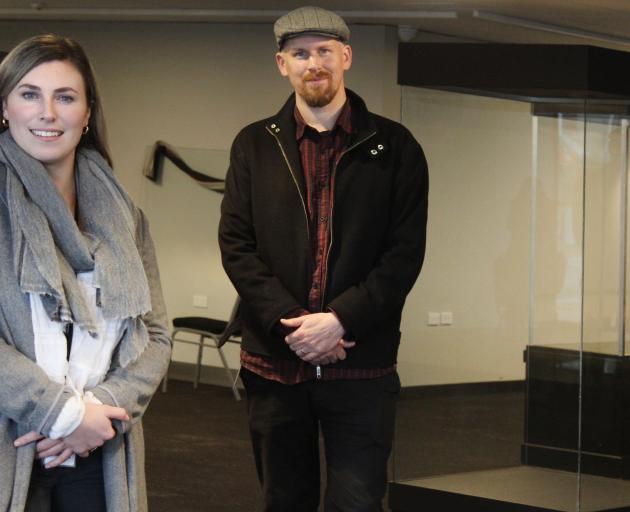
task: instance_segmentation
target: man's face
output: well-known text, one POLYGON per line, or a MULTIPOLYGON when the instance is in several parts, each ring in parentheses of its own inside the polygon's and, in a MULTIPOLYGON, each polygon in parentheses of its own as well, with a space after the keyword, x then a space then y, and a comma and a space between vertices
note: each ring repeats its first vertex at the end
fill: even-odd
POLYGON ((276 61, 281 74, 288 77, 296 93, 311 107, 323 107, 329 104, 344 86, 344 72, 350 68, 352 60, 352 52, 350 46, 342 43, 335 39, 314 35, 305 35, 289 39, 285 44, 282 50, 276 54, 276 61))

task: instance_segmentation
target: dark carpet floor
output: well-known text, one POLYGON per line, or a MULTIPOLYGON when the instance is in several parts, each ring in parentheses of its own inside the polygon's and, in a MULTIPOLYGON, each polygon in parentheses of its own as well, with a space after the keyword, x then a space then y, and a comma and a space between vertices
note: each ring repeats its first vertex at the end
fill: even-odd
MULTIPOLYGON (((255 512, 260 496, 246 424, 246 406, 244 401, 235 402, 228 388, 203 385, 194 391, 190 382, 170 381, 168 393, 157 392, 145 416, 146 458, 150 512, 255 512)), ((399 401, 395 447, 391 468, 396 479, 401 479, 515 465, 519 464, 520 444, 523 438, 524 393, 519 391, 492 391, 457 389, 453 391, 424 391, 420 393, 403 390, 399 401)))

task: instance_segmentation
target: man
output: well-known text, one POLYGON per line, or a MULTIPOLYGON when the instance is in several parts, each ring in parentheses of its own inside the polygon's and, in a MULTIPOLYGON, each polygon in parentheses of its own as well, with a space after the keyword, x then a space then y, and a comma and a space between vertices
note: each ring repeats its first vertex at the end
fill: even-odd
POLYGON ((319 500, 319 428, 323 435, 327 467, 325 511, 381 511, 387 480, 386 470, 392 442, 396 398, 400 385, 395 367, 401 314, 405 298, 418 276, 424 258, 428 183, 426 160, 419 145, 403 126, 368 112, 363 100, 344 86, 344 74, 352 65, 349 27, 337 14, 315 7, 301 7, 276 20, 274 30, 278 46, 276 60, 280 73, 288 78, 295 92, 276 115, 248 126, 238 134, 232 147, 219 232, 224 267, 242 299, 241 316, 243 324, 242 377, 248 397, 249 424, 258 473, 263 491, 265 511, 317 511, 319 500))

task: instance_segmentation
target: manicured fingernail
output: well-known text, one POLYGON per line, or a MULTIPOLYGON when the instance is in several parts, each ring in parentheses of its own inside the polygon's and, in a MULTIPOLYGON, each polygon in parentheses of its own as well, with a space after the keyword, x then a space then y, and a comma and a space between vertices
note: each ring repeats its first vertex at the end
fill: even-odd
POLYGON ((21 443, 20 442, 16 440, 15 442, 14 440, 14 446, 17 447, 21 446, 21 443))

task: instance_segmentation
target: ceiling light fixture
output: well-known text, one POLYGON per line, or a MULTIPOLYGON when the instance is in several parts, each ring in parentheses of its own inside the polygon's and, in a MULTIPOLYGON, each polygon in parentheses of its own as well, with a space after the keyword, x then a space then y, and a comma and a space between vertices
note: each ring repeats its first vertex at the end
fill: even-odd
POLYGON ((478 19, 514 26, 579 38, 586 39, 615 44, 630 45, 630 39, 621 37, 612 36, 602 33, 586 31, 579 29, 544 23, 527 19, 502 15, 484 11, 474 10, 473 17, 478 19))

